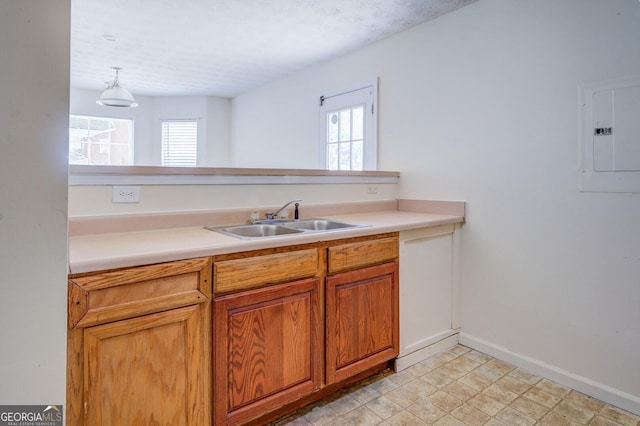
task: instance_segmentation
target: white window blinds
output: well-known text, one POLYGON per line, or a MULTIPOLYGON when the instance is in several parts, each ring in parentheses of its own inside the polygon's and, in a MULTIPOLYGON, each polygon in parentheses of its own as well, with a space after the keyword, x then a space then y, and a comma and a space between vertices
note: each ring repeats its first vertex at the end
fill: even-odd
POLYGON ((197 121, 190 120, 181 121, 172 120, 170 121, 162 121, 162 166, 185 167, 195 167, 197 164, 197 121))

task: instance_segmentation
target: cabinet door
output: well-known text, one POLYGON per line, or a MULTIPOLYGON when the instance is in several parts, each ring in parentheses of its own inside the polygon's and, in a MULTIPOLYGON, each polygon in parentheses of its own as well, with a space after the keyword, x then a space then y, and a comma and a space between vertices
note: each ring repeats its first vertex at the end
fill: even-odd
POLYGON ((321 330, 319 302, 319 278, 313 278, 244 292, 214 299, 214 425, 239 424, 274 410, 319 388, 321 377, 321 330))
POLYGON ((156 396, 142 397, 146 393, 155 395, 172 382, 164 381, 175 365, 170 347, 162 346, 167 342, 176 346, 177 355, 187 347, 198 349, 190 357, 186 365, 180 364, 175 377, 177 387, 188 366, 188 394, 179 398, 191 405, 197 398, 198 404, 189 408, 192 414, 182 424, 208 424, 210 420, 210 409, 210 396, 211 384, 211 258, 197 258, 159 264, 70 276, 68 288, 67 378, 67 397, 66 424, 75 426, 109 424, 119 424, 115 421, 101 421, 105 409, 116 414, 125 412, 123 424, 175 424, 163 410, 148 405, 156 396), (159 374, 148 391, 138 385, 138 379, 144 379, 140 367, 145 365, 159 374), (135 412, 143 418, 139 423, 132 423, 128 415, 135 412), (137 395, 125 398, 122 389, 132 389, 137 395), (117 401, 111 406, 100 406, 105 401, 117 401), (186 319, 180 319, 181 312, 191 312, 186 319), (167 320, 175 325, 157 325, 167 320), (158 418, 169 419, 155 423, 158 418), (148 350, 136 345, 148 346, 148 350), (167 368, 161 364, 166 361, 167 368))
POLYGON ((398 353, 398 263, 394 262, 326 277, 326 380, 328 384, 340 381, 395 357, 398 353))
POLYGON ((84 329, 84 360, 85 424, 94 426, 133 425, 148 425, 185 426, 210 424, 209 401, 210 394, 207 376, 210 372, 207 351, 209 340, 205 338, 208 330, 206 318, 210 304, 185 307, 84 329))

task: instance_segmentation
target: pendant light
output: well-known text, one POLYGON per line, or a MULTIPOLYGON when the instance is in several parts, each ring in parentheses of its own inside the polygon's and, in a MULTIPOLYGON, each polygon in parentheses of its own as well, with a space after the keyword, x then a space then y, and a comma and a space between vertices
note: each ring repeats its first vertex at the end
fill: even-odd
POLYGON ((118 76, 119 78, 119 73, 122 69, 118 67, 112 67, 116 74, 113 82, 108 84, 108 85, 102 93, 99 100, 95 102, 100 105, 112 107, 136 107, 138 106, 132 94, 126 89, 120 86, 118 76))

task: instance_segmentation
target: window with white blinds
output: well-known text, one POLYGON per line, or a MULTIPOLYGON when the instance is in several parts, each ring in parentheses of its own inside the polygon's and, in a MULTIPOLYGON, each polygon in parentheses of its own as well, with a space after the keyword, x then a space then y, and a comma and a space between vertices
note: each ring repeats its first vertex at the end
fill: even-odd
POLYGON ((189 120, 172 120, 168 121, 162 121, 162 166, 185 167, 195 167, 197 164, 197 121, 189 120))

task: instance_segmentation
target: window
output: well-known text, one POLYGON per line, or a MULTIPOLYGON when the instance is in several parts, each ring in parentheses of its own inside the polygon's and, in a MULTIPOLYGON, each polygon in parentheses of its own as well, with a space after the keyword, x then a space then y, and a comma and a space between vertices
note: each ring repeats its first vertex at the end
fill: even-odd
POLYGON ((195 167, 197 164, 197 121, 184 121, 173 120, 169 121, 162 121, 162 166, 185 167, 195 167))
POLYGON ((329 96, 321 97, 320 117, 321 141, 321 166, 329 170, 375 170, 377 166, 376 115, 374 103, 376 96, 375 89, 376 83, 363 87, 329 96))
POLYGON ((100 165, 133 165, 133 120, 74 115, 70 115, 69 132, 69 164, 100 165))

